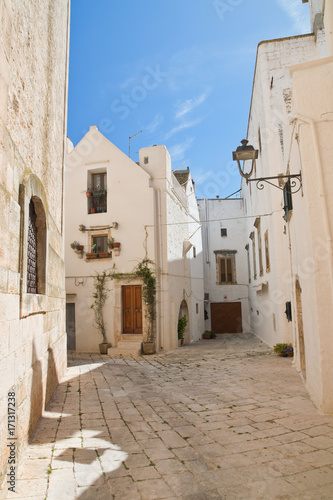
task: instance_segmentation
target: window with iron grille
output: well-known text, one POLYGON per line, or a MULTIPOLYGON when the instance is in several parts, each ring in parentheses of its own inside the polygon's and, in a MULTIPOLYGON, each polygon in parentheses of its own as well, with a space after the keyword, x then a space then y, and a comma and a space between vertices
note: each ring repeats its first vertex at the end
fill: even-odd
POLYGON ((38 281, 37 270, 37 231, 36 222, 37 216, 35 210, 33 201, 31 199, 29 206, 29 214, 28 233, 27 256, 27 293, 37 294, 37 285, 38 281))
POLYGON ((107 174, 104 172, 99 173, 91 174, 91 194, 88 198, 88 213, 103 213, 107 212, 107 174))

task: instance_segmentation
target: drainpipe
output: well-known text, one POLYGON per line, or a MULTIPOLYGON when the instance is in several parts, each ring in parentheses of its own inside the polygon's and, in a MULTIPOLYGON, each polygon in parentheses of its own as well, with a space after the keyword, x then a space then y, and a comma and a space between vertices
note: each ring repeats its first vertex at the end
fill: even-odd
POLYGON ((204 236, 206 243, 206 263, 209 264, 210 264, 210 254, 209 241, 208 226, 209 214, 209 210, 207 200, 208 199, 204 198, 204 205, 205 221, 205 225, 204 236))
POLYGON ((322 208, 324 225, 325 233, 329 246, 329 260, 331 283, 331 287, 333 283, 333 263, 332 242, 332 238, 329 221, 328 213, 327 198, 325 192, 325 184, 323 176, 322 161, 321 161, 319 144, 314 120, 308 117, 302 115, 296 114, 295 118, 301 121, 305 122, 309 124, 311 128, 315 153, 317 172, 320 188, 320 194, 322 208))

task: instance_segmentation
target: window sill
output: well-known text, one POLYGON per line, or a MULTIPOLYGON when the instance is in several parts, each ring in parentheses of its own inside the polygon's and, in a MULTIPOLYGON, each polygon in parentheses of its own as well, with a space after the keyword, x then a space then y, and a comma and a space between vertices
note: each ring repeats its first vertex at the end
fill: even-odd
POLYGON ((101 252, 99 253, 86 253, 86 261, 97 259, 108 259, 112 258, 112 252, 101 252))

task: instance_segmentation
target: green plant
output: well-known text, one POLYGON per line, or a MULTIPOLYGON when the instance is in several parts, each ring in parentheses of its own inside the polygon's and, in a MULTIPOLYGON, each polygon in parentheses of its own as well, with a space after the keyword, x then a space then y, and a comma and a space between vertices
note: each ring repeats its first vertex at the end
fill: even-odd
POLYGON ((186 329, 188 321, 186 316, 184 315, 183 317, 179 318, 178 323, 178 339, 183 339, 184 337, 184 333, 186 329))
POLYGON ((154 338, 154 323, 156 315, 156 277, 154 272, 150 266, 154 264, 150 259, 144 258, 134 269, 134 274, 139 277, 143 280, 142 297, 144 302, 146 306, 146 311, 145 315, 149 321, 148 328, 147 337, 146 342, 152 342, 154 338))
POLYGON ((279 343, 274 346, 274 352, 275 352, 281 356, 284 357, 293 356, 293 348, 292 344, 283 343, 279 343))
POLYGON ((95 292, 93 295, 94 299, 95 299, 91 307, 94 311, 95 317, 95 322, 100 334, 101 334, 103 339, 103 343, 107 342, 105 325, 104 321, 103 312, 103 308, 107 298, 106 279, 107 281, 108 276, 105 270, 101 274, 97 273, 94 284, 95 288, 95 292))
POLYGON ((216 338, 216 334, 213 331, 205 330, 203 335, 203 339, 204 338, 208 339, 206 338, 214 339, 216 338))
POLYGON ((80 246, 80 243, 76 241, 75 241, 71 243, 70 246, 71 248, 75 250, 76 249, 80 246))
POLYGON ((112 249, 113 247, 114 238, 113 237, 109 237, 108 240, 108 242, 107 243, 109 248, 112 249))

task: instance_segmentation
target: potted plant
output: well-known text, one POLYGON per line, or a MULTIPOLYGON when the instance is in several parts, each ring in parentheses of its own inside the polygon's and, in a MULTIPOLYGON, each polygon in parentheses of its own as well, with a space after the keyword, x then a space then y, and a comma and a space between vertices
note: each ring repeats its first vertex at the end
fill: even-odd
POLYGON ((179 345, 182 345, 184 342, 184 335, 187 325, 188 321, 186 316, 184 314, 184 316, 179 318, 178 321, 178 341, 179 345))
POLYGON ((102 274, 97 273, 95 280, 95 286, 94 301, 91 307, 94 311, 95 317, 95 323, 103 341, 99 345, 100 354, 107 354, 108 349, 112 345, 107 341, 105 324, 103 314, 103 308, 107 298, 106 280, 108 276, 105 270, 102 274))
POLYGON ((120 242, 113 242, 113 248, 116 249, 116 248, 120 248, 120 244, 121 246, 120 242))
POLYGON ((89 190, 86 191, 86 196, 89 197, 93 196, 92 195, 92 192, 89 190))
POLYGON ((279 343, 274 346, 274 352, 276 352, 279 356, 286 357, 293 357, 294 353, 292 344, 283 343, 279 343))
POLYGON ((213 331, 205 330, 203 334, 202 333, 202 338, 205 339, 214 339, 216 338, 216 334, 213 331))

